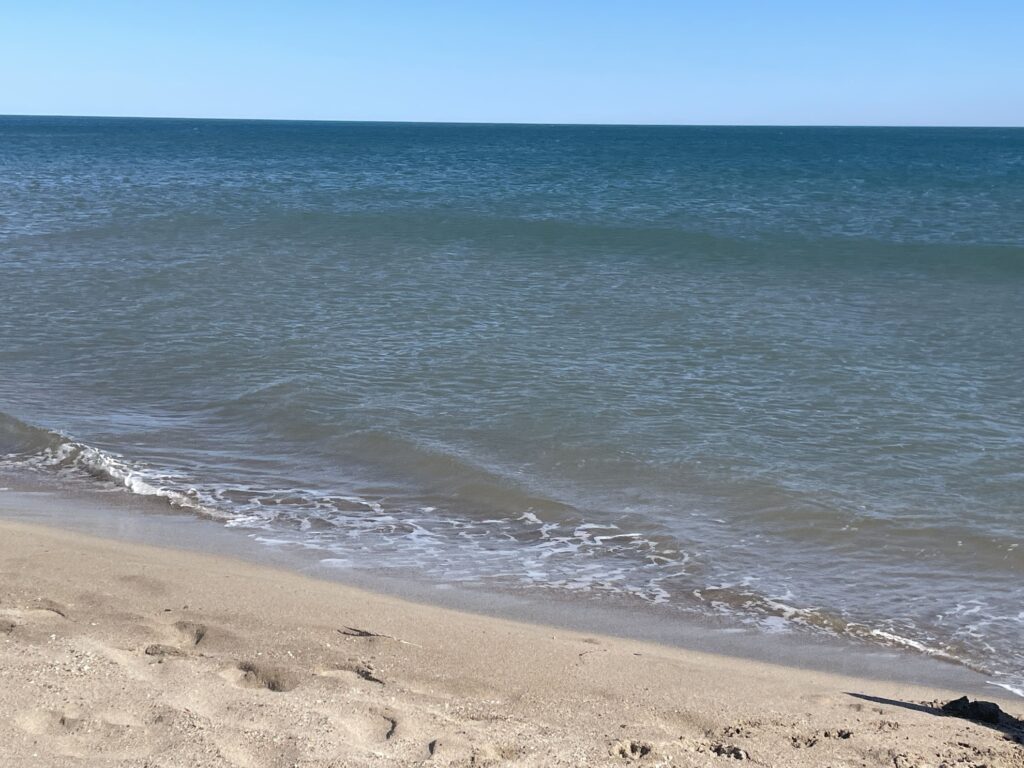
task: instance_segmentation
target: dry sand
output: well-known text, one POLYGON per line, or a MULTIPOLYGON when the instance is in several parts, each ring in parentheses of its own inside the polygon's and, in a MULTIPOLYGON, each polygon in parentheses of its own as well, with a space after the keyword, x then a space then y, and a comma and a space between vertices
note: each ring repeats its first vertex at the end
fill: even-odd
MULTIPOLYGON (((103 540, 37 526, 0 522, 0 766, 600 766, 896 766, 1024 766, 1018 724, 987 725, 937 714, 931 705, 960 695, 955 692, 827 674, 607 637, 598 637, 421 605, 230 559, 103 540)), ((1016 716, 1024 709, 1000 700, 1016 716)))

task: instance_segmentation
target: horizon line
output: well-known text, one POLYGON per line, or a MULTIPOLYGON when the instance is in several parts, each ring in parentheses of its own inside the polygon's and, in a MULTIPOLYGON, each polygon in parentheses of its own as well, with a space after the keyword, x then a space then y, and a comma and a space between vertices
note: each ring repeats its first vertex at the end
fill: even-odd
POLYGON ((391 120, 369 119, 248 117, 216 117, 202 116, 99 114, 19 113, 1 113, 0 119, 13 118, 49 118, 129 120, 204 121, 239 122, 269 122, 416 125, 514 126, 532 127, 580 127, 715 128, 874 128, 884 129, 903 128, 928 129, 968 129, 1017 130, 1024 129, 1023 125, 944 124, 828 123, 736 123, 695 122, 691 123, 567 122, 501 121, 471 120, 391 120))

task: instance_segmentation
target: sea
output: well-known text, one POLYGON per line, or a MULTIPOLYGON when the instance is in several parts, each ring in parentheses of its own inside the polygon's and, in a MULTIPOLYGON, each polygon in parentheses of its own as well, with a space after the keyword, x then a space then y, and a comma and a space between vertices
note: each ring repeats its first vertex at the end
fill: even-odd
POLYGON ((565 602, 629 602, 681 621, 711 620, 768 633, 828 634, 860 645, 904 648, 969 666, 1008 691, 1024 690, 1024 129, 565 126, 5 117, 0 118, 0 471, 41 482, 152 496, 171 514, 238 531, 268 549, 294 548, 338 571, 565 602))

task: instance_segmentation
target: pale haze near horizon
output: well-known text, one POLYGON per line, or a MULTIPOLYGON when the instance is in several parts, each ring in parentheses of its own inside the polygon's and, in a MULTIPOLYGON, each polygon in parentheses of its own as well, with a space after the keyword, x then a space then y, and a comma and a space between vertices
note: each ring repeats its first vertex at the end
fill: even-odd
POLYGON ((1024 125, 1024 2, 831 4, 800 2, 671 3, 667 2, 339 3, 301 0, 287 5, 188 2, 160 7, 110 1, 40 5, 0 3, 0 114, 75 115, 413 121, 668 124, 1024 125))

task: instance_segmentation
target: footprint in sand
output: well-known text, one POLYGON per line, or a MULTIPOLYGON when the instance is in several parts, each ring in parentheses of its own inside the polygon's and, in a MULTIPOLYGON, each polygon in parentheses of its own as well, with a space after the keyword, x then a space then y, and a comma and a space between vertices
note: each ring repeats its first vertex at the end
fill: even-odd
POLYGON ((685 747, 690 750, 699 753, 706 753, 721 758, 725 758, 739 760, 746 760, 750 759, 750 754, 744 749, 738 746, 724 742, 717 741, 699 740, 693 741, 684 739, 683 742, 685 747))
MULTIPOLYGON (((108 764, 108 758, 114 758, 118 765, 142 765, 145 758, 149 757, 151 739, 154 733, 153 727, 140 722, 131 713, 112 711, 97 713, 73 709, 65 711, 39 709, 20 713, 13 719, 17 727, 56 754, 88 757, 86 765, 108 764)), ((163 730, 156 726, 158 732, 163 730)))
POLYGON ((639 760, 644 758, 651 754, 654 749, 650 743, 633 740, 621 740, 614 743, 610 750, 610 755, 629 760, 639 760))
POLYGON ((384 736, 385 741, 389 741, 395 737, 398 729, 398 721, 394 716, 387 714, 382 715, 382 716, 386 723, 387 727, 384 736))
POLYGON ((740 760, 745 760, 749 759, 749 754, 741 748, 734 745, 714 743, 710 747, 710 752, 716 756, 740 760))
POLYGON ((176 622, 173 626, 181 635, 184 643, 193 647, 201 644, 207 637, 209 631, 207 626, 196 622, 183 620, 176 622))
POLYGON ((793 747, 799 749, 813 747, 818 744, 821 738, 843 740, 851 738, 853 734, 852 730, 844 729, 831 729, 814 733, 810 735, 795 735, 791 736, 790 740, 793 747))
POLYGON ((493 766, 506 765, 510 762, 522 756, 525 752, 522 748, 509 744, 488 743, 473 749, 469 764, 476 766, 493 766))
POLYGON ((426 746, 426 754, 423 756, 432 761, 437 760, 443 765, 471 765, 478 764, 480 760, 474 761, 474 755, 475 751, 470 743, 463 735, 456 733, 447 733, 428 742, 426 746))
POLYGON ((33 610, 49 612, 66 619, 68 618, 68 611, 66 607, 61 604, 47 598, 40 598, 33 603, 32 608, 33 610))
POLYGON ((58 737, 71 735, 78 736, 86 736, 93 740, 107 740, 125 737, 131 732, 141 733, 148 729, 128 712, 108 712, 99 716, 91 716, 75 709, 65 711, 42 709, 22 711, 15 718, 15 724, 23 731, 32 735, 58 737))
POLYGON ((224 673, 225 677, 241 687, 263 689, 278 693, 288 692, 296 688, 299 683, 298 676, 291 671, 285 668, 252 661, 243 661, 224 673))
POLYGON ((336 665, 332 667, 317 671, 318 676, 325 677, 340 677, 348 675, 355 675, 363 680, 383 686, 385 682, 381 675, 376 671, 371 663, 356 659, 350 659, 345 662, 336 665))
POLYGON ((375 746, 394 742, 399 738, 400 724, 398 716, 389 708, 379 708, 371 706, 367 708, 355 707, 332 713, 331 720, 337 732, 347 734, 347 742, 375 746))
POLYGON ((821 734, 826 738, 845 740, 851 738, 854 732, 848 729, 843 729, 838 729, 826 730, 821 734))
POLYGON ((815 746, 818 742, 817 736, 799 736, 795 735, 790 737, 790 741, 793 748, 797 749, 810 748, 815 746))
POLYGON ((160 644, 151 644, 145 648, 144 652, 147 656, 151 656, 160 659, 167 657, 182 657, 186 655, 183 650, 175 646, 160 644))
MULTIPOLYGON (((31 630, 34 624, 41 631, 49 631, 44 628, 49 622, 61 620, 68 620, 68 611, 64 606, 49 599, 41 598, 22 608, 14 608, 0 609, 0 635, 10 635, 21 626, 31 630)), ((29 632, 30 637, 33 632, 29 632)))
POLYGON ((187 655, 187 651, 200 645, 207 638, 208 630, 206 625, 191 621, 178 621, 173 626, 180 638, 180 643, 176 645, 161 643, 156 643, 146 646, 144 650, 145 655, 155 658, 159 662, 163 662, 164 658, 183 657, 187 655))
POLYGON ((44 618, 44 616, 57 617, 64 619, 68 619, 68 611, 66 607, 52 600, 42 598, 21 609, 13 608, 0 611, 0 631, 10 632, 18 625, 16 619, 44 618))
POLYGON ((34 735, 41 735, 73 730, 80 722, 81 718, 55 710, 38 709, 21 712, 15 718, 15 723, 21 730, 34 735))

